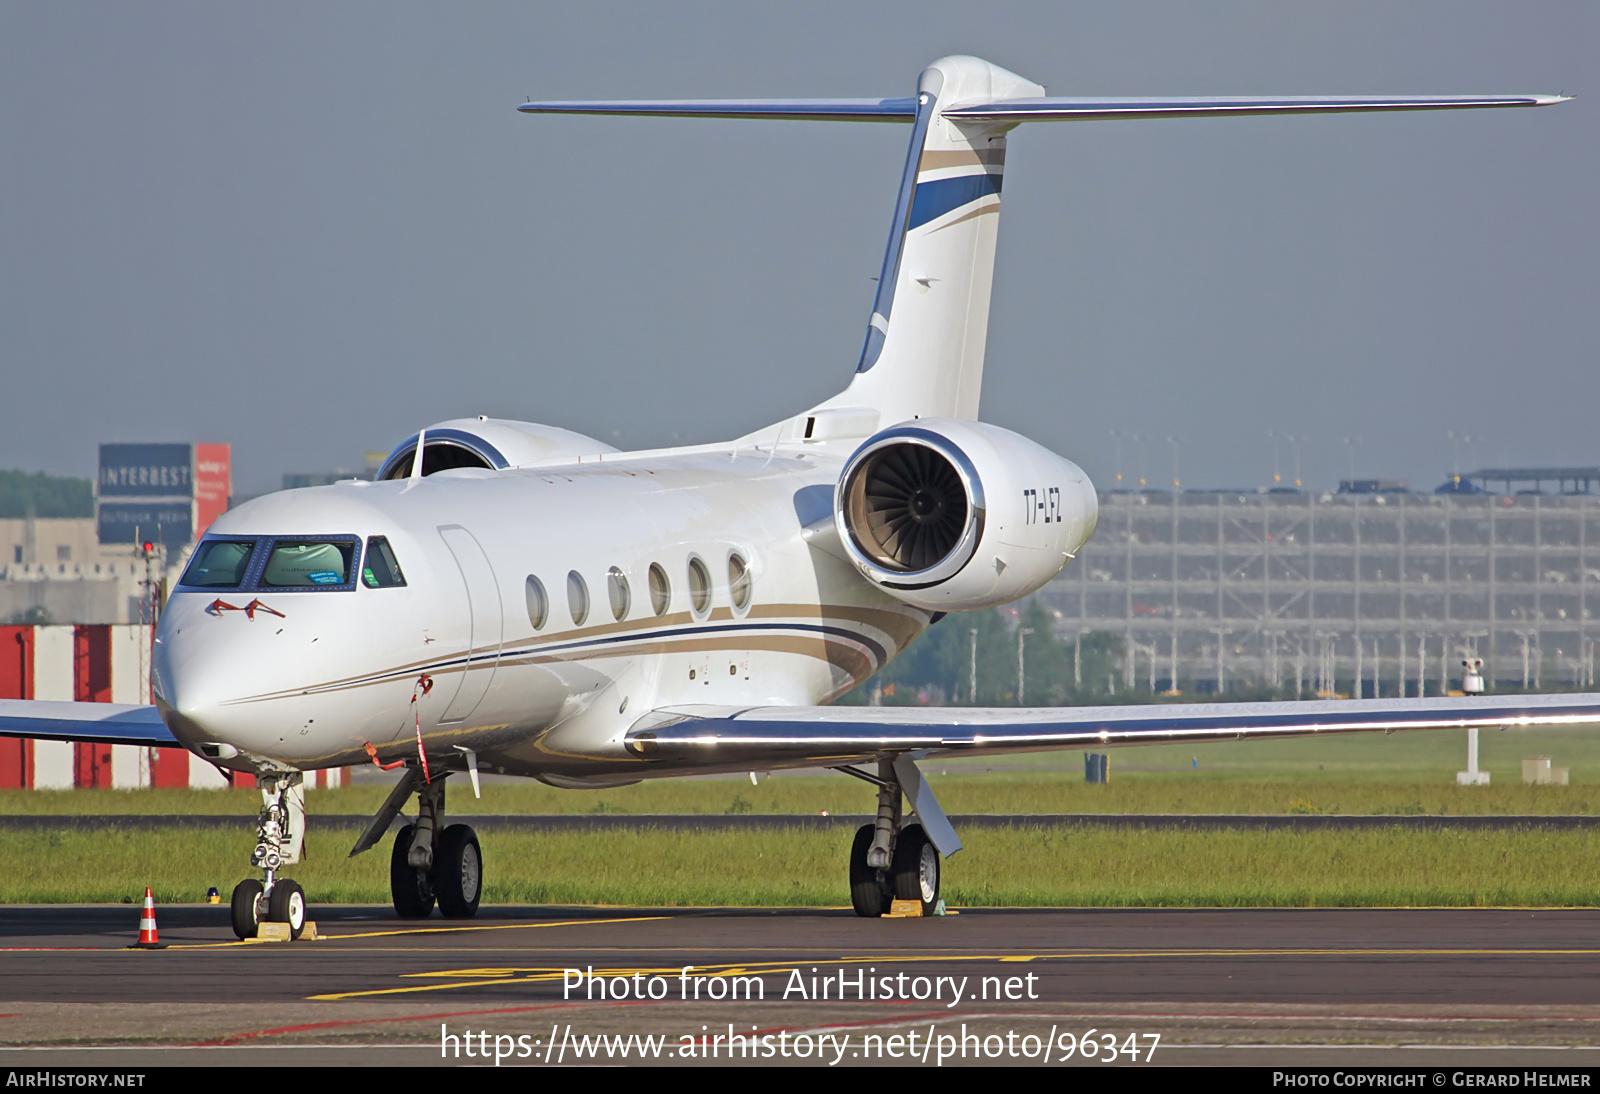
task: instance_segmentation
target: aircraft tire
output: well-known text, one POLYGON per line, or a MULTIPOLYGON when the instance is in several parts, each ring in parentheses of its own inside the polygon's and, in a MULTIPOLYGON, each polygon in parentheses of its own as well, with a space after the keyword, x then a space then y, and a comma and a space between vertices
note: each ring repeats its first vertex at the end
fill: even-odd
POLYGON ((269 898, 267 920, 271 922, 285 923, 290 927, 291 940, 297 940, 301 935, 307 918, 305 896, 302 888, 296 881, 281 879, 275 882, 269 898))
POLYGON ((891 872, 895 899, 916 900, 922 904, 922 914, 926 916, 933 914, 939 898, 940 878, 941 873, 939 855, 920 824, 910 824, 901 830, 898 836, 891 872))
POLYGON ((481 850, 476 834, 470 826, 458 824, 446 827, 440 837, 432 873, 432 884, 442 915, 448 918, 468 918, 475 915, 481 898, 483 874, 481 850))
POLYGON ((867 856, 875 834, 875 825, 867 824, 860 827, 855 835, 850 856, 849 875, 852 906, 859 917, 879 917, 889 910, 891 899, 890 889, 882 877, 882 872, 868 865, 867 856))
POLYGON ((392 902, 399 918, 425 918, 431 914, 436 900, 428 871, 416 869, 409 864, 408 857, 414 829, 414 825, 406 825, 397 833, 391 854, 390 875, 392 902))
POLYGON ((236 886, 231 895, 231 922, 236 936, 242 940, 252 939, 256 937, 259 923, 262 917, 262 899, 264 888, 261 882, 255 879, 245 879, 236 886))

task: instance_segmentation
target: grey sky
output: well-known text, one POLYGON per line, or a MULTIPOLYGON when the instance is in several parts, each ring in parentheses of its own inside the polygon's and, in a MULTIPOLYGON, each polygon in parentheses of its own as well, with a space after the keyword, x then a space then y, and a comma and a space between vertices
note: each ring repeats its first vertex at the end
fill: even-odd
POLYGON ((566 425, 627 447, 732 436, 803 408, 847 383, 860 345, 908 130, 892 125, 528 117, 513 109, 524 98, 909 94, 921 65, 945 53, 973 52, 1067 95, 1568 92, 1579 100, 1544 110, 1025 126, 1010 146, 983 416, 1047 443, 1111 485, 1112 429, 1145 435, 1148 478, 1170 477, 1169 435, 1180 437, 1184 486, 1259 485, 1271 476, 1268 428, 1307 434, 1305 478, 1324 487, 1346 472, 1345 436, 1359 436, 1356 471, 1436 484, 1450 463, 1447 429, 1487 439, 1463 451, 1463 463, 1600 463, 1596 184, 1600 159, 1600 7, 1591 3, 619 4, 47 4, 0 0, 0 466, 89 475, 101 440, 231 441, 240 493, 272 488, 282 472, 348 466, 433 420, 476 412, 566 425))

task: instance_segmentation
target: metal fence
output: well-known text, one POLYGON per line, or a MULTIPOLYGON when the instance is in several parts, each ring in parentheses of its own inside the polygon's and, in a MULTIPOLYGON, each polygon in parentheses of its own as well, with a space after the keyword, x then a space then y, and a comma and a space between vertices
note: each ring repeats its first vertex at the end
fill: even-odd
POLYGON ((1569 688, 1594 686, 1596 610, 1600 608, 1600 497, 1591 496, 1125 492, 1102 495, 1098 530, 1075 562, 1037 595, 1056 617, 1062 637, 1098 629, 1125 637, 1122 686, 1205 693, 1269 687, 1308 693, 1392 696, 1434 694, 1459 686, 1461 658, 1482 657, 1491 687, 1569 688))

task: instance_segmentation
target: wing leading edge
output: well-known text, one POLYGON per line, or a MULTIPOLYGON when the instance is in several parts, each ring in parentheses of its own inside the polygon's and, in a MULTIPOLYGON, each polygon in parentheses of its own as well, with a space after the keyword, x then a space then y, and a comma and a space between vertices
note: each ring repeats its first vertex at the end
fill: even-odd
POLYGON ((627 748, 643 759, 714 764, 820 761, 885 753, 998 753, 1094 747, 1428 729, 1515 726, 1550 726, 1600 723, 1600 693, 1374 700, 1346 700, 1054 708, 898 707, 681 707, 652 711, 626 734, 627 748))
POLYGON ((38 739, 170 747, 182 747, 162 721, 156 707, 121 704, 0 699, 0 737, 25 737, 38 739))

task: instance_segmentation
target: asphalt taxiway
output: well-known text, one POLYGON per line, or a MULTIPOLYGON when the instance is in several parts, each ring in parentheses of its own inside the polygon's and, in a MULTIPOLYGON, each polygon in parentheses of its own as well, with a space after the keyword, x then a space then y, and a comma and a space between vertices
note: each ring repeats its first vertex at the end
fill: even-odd
POLYGON ((0 1065, 243 1063, 263 1058, 296 1063, 441 1063, 440 1031, 491 1031, 526 1037, 527 1062, 544 1063, 572 1035, 628 1032, 709 1037, 717 1032, 845 1030, 889 1036, 913 1030, 1044 1037, 1047 1030, 1115 1032, 1128 1063, 1126 1035, 1159 1036, 1154 1063, 1379 1063, 1600 1065, 1600 911, 1567 909, 1265 910, 970 909, 940 919, 860 920, 845 910, 486 907, 471 921, 400 921, 384 906, 314 907, 322 940, 279 943, 234 941, 223 906, 177 906, 158 909, 164 951, 131 950, 139 911, 131 906, 34 906, 0 908, 0 1065), (591 971, 609 982, 605 999, 572 985, 576 972, 591 971), (853 985, 886 978, 890 997, 860 999, 853 985), (726 998, 733 977, 758 998, 726 998))

